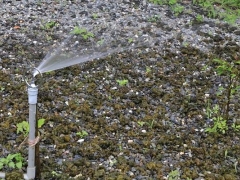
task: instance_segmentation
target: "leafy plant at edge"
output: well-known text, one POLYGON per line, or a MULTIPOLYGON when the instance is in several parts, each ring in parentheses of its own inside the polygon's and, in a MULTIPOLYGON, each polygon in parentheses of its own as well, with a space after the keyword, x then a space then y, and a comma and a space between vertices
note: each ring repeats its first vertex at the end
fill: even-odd
POLYGON ((10 154, 5 158, 0 158, 0 169, 1 169, 6 166, 10 168, 16 168, 21 169, 22 167, 24 158, 22 157, 20 153, 15 153, 17 154, 10 154))
POLYGON ((227 102, 226 102, 224 107, 226 107, 224 111, 225 118, 228 122, 229 117, 230 103, 230 102, 233 97, 238 91, 240 88, 240 86, 236 84, 239 81, 240 77, 240 73, 237 67, 236 68, 237 64, 240 64, 240 61, 236 61, 235 63, 230 63, 221 59, 214 59, 213 61, 219 64, 216 69, 217 74, 220 76, 224 76, 227 78, 228 84, 226 88, 222 87, 222 90, 226 92, 227 102))
MULTIPOLYGON (((217 93, 218 96, 222 94, 224 94, 226 98, 226 101, 223 106, 222 116, 219 105, 215 105, 212 110, 210 108, 209 101, 208 104, 207 111, 206 111, 208 118, 208 119, 212 119, 214 123, 213 127, 209 127, 204 131, 209 132, 211 132, 216 133, 220 131, 220 132, 225 133, 228 129, 227 122, 229 119, 229 115, 231 99, 237 94, 240 88, 240 86, 236 84, 238 83, 240 77, 240 73, 237 67, 237 64, 240 64, 240 61, 236 61, 235 63, 230 63, 221 59, 214 59, 213 61, 217 63, 218 63, 218 65, 216 69, 216 71, 219 76, 223 76, 227 78, 228 83, 226 87, 221 86, 220 88, 219 86, 219 90, 217 93)), ((237 124, 233 123, 232 127, 235 131, 239 131, 240 129, 240 125, 235 125, 237 124)))
MULTIPOLYGON (((22 133, 23 133, 25 137, 29 134, 29 127, 30 129, 29 124, 27 121, 22 121, 22 122, 17 124, 17 134, 21 132, 22 133)), ((38 128, 40 128, 44 125, 45 121, 45 119, 40 119, 36 122, 38 123, 38 128)))

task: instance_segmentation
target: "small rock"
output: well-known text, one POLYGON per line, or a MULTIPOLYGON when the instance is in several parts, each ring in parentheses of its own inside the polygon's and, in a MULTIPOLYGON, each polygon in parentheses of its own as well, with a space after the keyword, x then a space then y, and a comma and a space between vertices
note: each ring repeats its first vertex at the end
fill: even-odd
POLYGON ((77 142, 81 144, 82 143, 84 142, 84 139, 79 139, 77 142))
POLYGON ((128 140, 129 145, 130 144, 133 143, 133 140, 128 140))

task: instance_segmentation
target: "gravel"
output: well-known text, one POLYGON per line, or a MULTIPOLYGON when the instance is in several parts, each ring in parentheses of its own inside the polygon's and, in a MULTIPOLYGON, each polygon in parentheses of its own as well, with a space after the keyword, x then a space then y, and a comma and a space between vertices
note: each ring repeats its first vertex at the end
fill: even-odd
MULTIPOLYGON (((238 165, 239 159, 239 132, 229 132, 224 135, 220 134, 214 135, 206 134, 204 130, 210 123, 206 116, 207 101, 209 97, 212 104, 224 102, 224 98, 219 98, 214 94, 220 84, 227 84, 226 79, 217 77, 210 59, 217 57, 232 61, 240 57, 239 50, 240 43, 239 28, 239 22, 234 27, 220 20, 210 19, 204 16, 202 22, 197 22, 195 17, 201 10, 187 1, 181 4, 185 7, 184 13, 178 16, 174 15, 168 6, 158 6, 145 1, 112 0, 42 1, 1 1, 0 13, 1 17, 0 26, 0 94, 2 98, 0 105, 1 128, 0 141, 5 142, 1 146, 0 156, 5 156, 11 151, 12 146, 17 147, 23 139, 22 135, 16 133, 16 124, 28 117, 26 85, 22 78, 24 68, 30 64, 37 67, 48 52, 53 52, 68 36, 75 26, 83 27, 96 35, 91 42, 104 38, 108 43, 107 47, 117 46, 120 41, 121 48, 125 48, 124 52, 120 49, 109 55, 100 56, 98 61, 89 59, 89 62, 44 74, 44 81, 39 90, 38 117, 47 119, 42 131, 40 154, 42 163, 42 179, 67 179, 71 178, 88 179, 167 179, 169 173, 177 169, 181 175, 181 179, 238 179, 240 170, 238 165), (143 46, 140 39, 136 44, 143 47, 126 48, 126 39, 147 35, 149 39, 148 44, 143 46), (79 137, 76 133, 83 130, 88 132, 87 137, 79 137), (116 80, 129 80, 126 85, 120 86, 116 80), (10 146, 6 140, 11 140, 10 146), (227 151, 229 155, 224 156, 227 151)), ((75 48, 74 42, 79 47, 73 50, 74 54, 81 55, 85 52, 93 53, 93 48, 88 51, 82 51, 87 44, 81 42, 77 36, 73 36, 67 47, 75 48)), ((231 121, 239 119, 239 98, 234 98, 232 102, 231 121)), ((21 153, 26 155, 27 149, 21 149, 21 153)), ((12 171, 6 167, 3 171, 12 171)))

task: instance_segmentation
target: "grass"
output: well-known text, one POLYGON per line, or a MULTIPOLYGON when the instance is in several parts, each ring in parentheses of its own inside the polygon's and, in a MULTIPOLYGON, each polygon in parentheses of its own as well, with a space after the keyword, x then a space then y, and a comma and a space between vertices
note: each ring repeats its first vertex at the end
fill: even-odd
MULTIPOLYGON (((193 0, 192 3, 196 6, 200 6, 205 13, 209 18, 219 18, 231 24, 235 24, 236 20, 240 18, 240 1, 238 0, 193 0)), ((175 16, 177 16, 181 13, 185 11, 184 10, 183 6, 181 6, 182 1, 180 0, 149 0, 150 3, 152 3, 160 5, 166 5, 170 6, 172 11, 175 16)))

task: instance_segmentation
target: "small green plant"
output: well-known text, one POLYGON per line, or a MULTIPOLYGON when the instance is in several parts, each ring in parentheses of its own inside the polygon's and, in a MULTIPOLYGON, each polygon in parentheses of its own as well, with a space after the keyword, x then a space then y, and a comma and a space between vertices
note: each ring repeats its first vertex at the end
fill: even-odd
POLYGON ((179 170, 173 170, 175 171, 171 171, 168 175, 168 180, 178 180, 180 178, 180 174, 179 170))
POLYGON ((16 168, 21 169, 23 165, 24 158, 22 157, 20 153, 15 153, 17 154, 10 154, 5 158, 0 158, 0 170, 4 168, 5 167, 14 168, 12 169, 16 168))
POLYGON ((54 21, 50 21, 46 23, 45 26, 46 29, 50 29, 54 27, 56 24, 56 22, 54 21))
POLYGON ((237 67, 240 63, 240 61, 237 61, 233 63, 228 62, 221 59, 214 59, 213 61, 217 63, 218 65, 216 69, 216 71, 219 76, 223 76, 226 77, 228 85, 225 87, 220 87, 220 95, 221 93, 221 92, 225 95, 227 100, 226 101, 223 107, 225 107, 224 112, 224 117, 228 122, 229 117, 229 113, 230 105, 231 100, 234 96, 235 95, 239 93, 240 85, 238 85, 239 79, 240 81, 240 72, 238 68, 237 67))
POLYGON ((198 22, 203 22, 203 16, 199 14, 197 14, 196 19, 198 22))
POLYGON ((178 5, 180 4, 174 4, 176 5, 172 6, 172 11, 174 12, 175 16, 177 16, 184 11, 184 6, 178 5))
POLYGON ((168 4, 171 5, 175 5, 177 2, 177 0, 169 0, 168 4))
POLYGON ((84 137, 88 136, 88 133, 84 130, 81 131, 76 133, 76 135, 80 136, 80 138, 84 138, 84 137))
POLYGON ((206 112, 209 119, 212 119, 214 124, 213 127, 210 127, 206 128, 205 132, 213 133, 217 133, 220 132, 224 134, 225 134, 225 133, 228 129, 226 118, 225 120, 220 114, 219 104, 218 106, 217 104, 212 108, 214 109, 207 108, 207 112, 206 112))
POLYGON ((208 65, 204 65, 201 70, 203 71, 207 71, 209 67, 208 65))
POLYGON ((51 173, 53 177, 60 177, 61 175, 62 174, 55 172, 57 171, 52 171, 51 173))
POLYGON ((89 38, 93 38, 94 36, 94 34, 90 32, 89 32, 84 28, 80 28, 77 26, 75 26, 73 30, 72 32, 71 30, 71 34, 77 35, 81 35, 84 40, 88 40, 89 38))
POLYGON ((104 42, 104 40, 102 39, 98 41, 97 42, 98 45, 102 45, 104 42))
POLYGON ((128 41, 128 43, 132 43, 133 42, 133 38, 129 38, 128 41))
POLYGON ((232 126, 233 130, 236 131, 240 131, 240 125, 236 125, 236 123, 233 123, 232 126))
POLYGON ((148 18, 148 22, 157 22, 160 18, 160 16, 158 15, 154 15, 148 18))
POLYGON ((146 124, 148 127, 152 129, 154 124, 154 120, 155 122, 154 118, 149 124, 149 122, 139 121, 137 122, 140 127, 141 125, 141 127, 146 124))
POLYGON ((185 47, 188 47, 189 45, 189 43, 185 41, 181 44, 185 47))
POLYGON ((144 121, 138 121, 138 123, 137 121, 138 125, 142 127, 145 123, 144 121))
POLYGON ((0 92, 2 92, 6 89, 4 87, 0 87, 0 92))
POLYGON ((95 21, 98 17, 98 14, 94 13, 93 12, 92 17, 95 21))
POLYGON ((151 71, 151 68, 150 67, 146 67, 146 72, 148 75, 151 71))
POLYGON ((128 80, 126 79, 122 80, 117 80, 118 84, 121 86, 127 85, 128 84, 128 80))
MULTIPOLYGON (((28 136, 29 132, 29 123, 26 121, 22 121, 22 122, 17 124, 17 134, 21 132, 22 133, 23 133, 25 137, 28 136)), ((38 123, 38 128, 40 128, 44 125, 45 121, 45 119, 40 119, 36 122, 38 123)))

